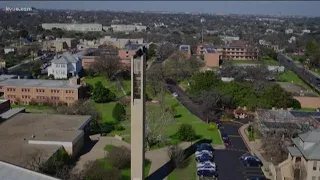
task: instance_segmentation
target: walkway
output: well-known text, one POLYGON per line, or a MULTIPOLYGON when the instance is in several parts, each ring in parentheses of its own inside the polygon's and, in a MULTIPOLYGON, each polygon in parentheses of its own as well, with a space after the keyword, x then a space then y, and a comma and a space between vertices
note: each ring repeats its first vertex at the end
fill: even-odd
POLYGON ((252 154, 256 155, 262 162, 263 163, 263 167, 262 170, 264 174, 266 177, 267 178, 274 180, 274 177, 270 176, 269 172, 266 172, 265 170, 266 168, 270 169, 270 167, 272 168, 275 166, 270 162, 269 162, 266 160, 264 158, 261 154, 260 150, 261 148, 261 144, 259 140, 258 141, 250 142, 248 138, 245 133, 245 129, 250 125, 248 124, 244 124, 246 125, 241 126, 239 130, 239 133, 241 136, 246 145, 252 154))
POLYGON ((87 153, 86 153, 81 156, 80 157, 75 167, 76 170, 83 170, 85 164, 89 161, 94 161, 98 159, 104 158, 106 154, 105 150, 104 152, 104 147, 108 144, 110 144, 116 146, 124 146, 130 148, 130 144, 127 143, 119 140, 113 137, 101 137, 98 135, 92 135, 94 136, 90 136, 90 137, 93 142, 93 146, 92 147, 88 147, 90 148, 87 153))

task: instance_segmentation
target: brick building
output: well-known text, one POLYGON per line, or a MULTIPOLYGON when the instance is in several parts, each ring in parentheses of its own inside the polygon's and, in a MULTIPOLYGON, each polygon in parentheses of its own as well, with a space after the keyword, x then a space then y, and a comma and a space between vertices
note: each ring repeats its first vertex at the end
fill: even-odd
POLYGON ((259 56, 259 51, 257 47, 249 44, 248 42, 242 41, 234 41, 230 43, 223 47, 222 53, 222 57, 223 59, 238 60, 257 60, 259 56))
POLYGON ((82 85, 80 85, 80 79, 75 77, 68 80, 48 80, 26 79, 8 79, 0 82, 0 92, 4 93, 4 98, 10 100, 11 103, 19 103, 27 105, 31 102, 42 103, 46 102, 57 103, 62 103, 71 104, 78 100, 82 98, 84 94, 84 89, 82 85))

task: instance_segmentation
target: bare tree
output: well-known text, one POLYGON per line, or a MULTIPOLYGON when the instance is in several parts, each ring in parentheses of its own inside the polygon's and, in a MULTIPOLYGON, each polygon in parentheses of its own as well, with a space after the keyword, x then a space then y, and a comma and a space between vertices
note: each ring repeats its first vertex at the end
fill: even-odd
POLYGON ((162 59, 167 59, 174 51, 174 46, 170 43, 166 43, 161 45, 160 45, 158 49, 158 52, 162 59))
POLYGON ((43 165, 44 161, 44 154, 43 150, 39 149, 36 149, 34 152, 29 155, 27 165, 26 167, 34 171, 39 171, 39 167, 41 167, 43 165))
POLYGON ((109 153, 109 157, 113 165, 119 169, 123 169, 129 167, 130 167, 131 158, 130 149, 124 146, 120 146, 122 147, 113 147, 109 153))
POLYGON ((100 46, 99 52, 100 50, 99 56, 97 56, 94 62, 93 67, 95 69, 101 74, 106 76, 107 78, 112 80, 117 73, 118 73, 121 68, 120 58, 114 53, 118 50, 117 49, 110 45, 103 45, 105 46, 100 46))
POLYGON ((164 72, 161 64, 155 64, 151 66, 151 67, 147 72, 147 82, 148 88, 150 88, 152 95, 152 96, 156 96, 159 93, 164 90, 165 86, 164 77, 164 72))
POLYGON ((164 131, 164 127, 168 125, 169 123, 173 121, 173 117, 171 113, 167 111, 167 112, 162 108, 156 108, 151 106, 147 108, 146 118, 145 133, 146 142, 148 147, 150 147, 162 141, 163 141, 164 137, 163 136, 164 131))
POLYGON ((186 156, 183 149, 177 145, 173 145, 173 146, 168 147, 167 152, 168 156, 173 164, 175 168, 181 168, 185 167, 185 160, 186 156))

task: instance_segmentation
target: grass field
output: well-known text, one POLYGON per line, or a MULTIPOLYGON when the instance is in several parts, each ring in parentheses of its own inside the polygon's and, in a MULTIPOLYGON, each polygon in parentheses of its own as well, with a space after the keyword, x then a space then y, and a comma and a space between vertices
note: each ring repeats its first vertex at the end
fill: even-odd
MULTIPOLYGON (((131 176, 131 170, 130 168, 126 168, 121 170, 121 180, 129 180, 131 179, 130 174, 131 176)), ((106 158, 102 159, 97 160, 99 164, 105 168, 106 169, 112 168, 112 165, 110 161, 106 158)), ((151 165, 151 162, 147 160, 145 160, 145 177, 147 177, 148 176, 151 165)))
POLYGON ((263 56, 261 59, 257 60, 232 60, 232 63, 235 64, 263 64, 263 63, 267 65, 275 66, 279 66, 280 65, 279 62, 273 59, 268 56, 263 56))
POLYGON ((187 166, 184 168, 179 169, 175 169, 173 172, 168 175, 167 179, 170 180, 182 180, 180 179, 187 180, 195 180, 197 176, 197 172, 195 156, 193 155, 189 157, 187 161, 188 161, 187 166))
POLYGON ((292 82, 300 85, 304 87, 305 88, 310 89, 310 87, 303 82, 293 71, 289 70, 285 70, 285 72, 280 74, 279 75, 277 79, 278 81, 285 82, 292 82))

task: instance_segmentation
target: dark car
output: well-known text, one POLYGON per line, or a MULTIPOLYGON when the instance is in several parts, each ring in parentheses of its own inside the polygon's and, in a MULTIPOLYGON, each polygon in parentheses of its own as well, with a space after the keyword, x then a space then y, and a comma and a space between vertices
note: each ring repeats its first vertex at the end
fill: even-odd
POLYGON ((198 176, 201 177, 211 177, 215 178, 219 176, 218 175, 217 172, 210 170, 198 170, 197 173, 198 176))
POLYGON ((198 156, 195 158, 197 162, 202 162, 211 161, 212 162, 214 158, 214 156, 210 154, 205 153, 200 156, 198 156))
POLYGON ((263 166, 263 164, 260 159, 254 156, 250 155, 244 155, 240 157, 240 159, 245 166, 252 167, 259 167, 263 166))
POLYGON ((204 150, 213 152, 214 151, 213 147, 209 144, 207 143, 203 143, 201 144, 200 144, 196 146, 196 150, 197 152, 200 151, 200 152, 204 150))
POLYGON ((224 133, 222 133, 221 137, 222 135, 222 139, 225 145, 227 146, 231 146, 231 143, 228 135, 224 133))
POLYGON ((250 177, 246 179, 248 180, 269 180, 265 177, 261 176, 253 176, 255 177, 250 177))

